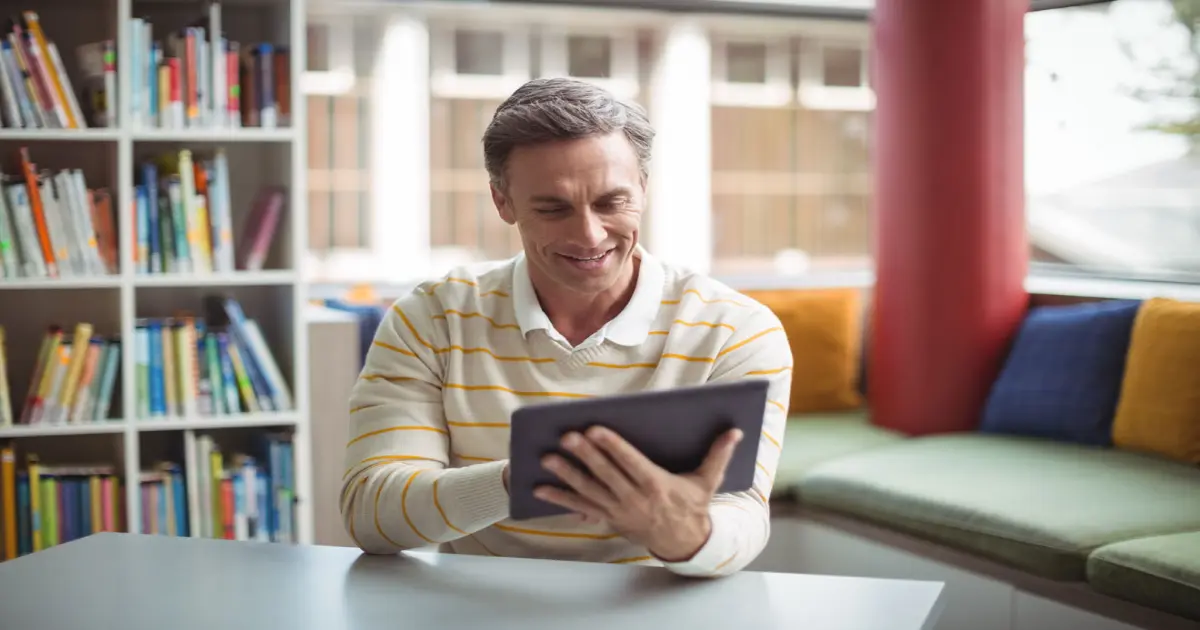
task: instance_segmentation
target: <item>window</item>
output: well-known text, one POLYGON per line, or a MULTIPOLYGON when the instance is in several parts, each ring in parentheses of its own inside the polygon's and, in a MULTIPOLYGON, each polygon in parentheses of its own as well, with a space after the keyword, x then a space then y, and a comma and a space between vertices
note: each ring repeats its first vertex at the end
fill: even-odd
POLYGON ((340 256, 361 256, 369 246, 369 235, 372 222, 369 184, 371 179, 370 156, 370 74, 366 66, 370 56, 357 54, 353 42, 372 33, 371 24, 349 18, 311 19, 308 29, 309 54, 302 88, 306 94, 308 118, 308 162, 309 254, 321 262, 340 256))
POLYGON ((440 98, 501 99, 531 78, 530 36, 526 28, 510 25, 498 26, 470 23, 445 23, 433 25, 428 42, 431 48, 431 70, 430 91, 440 98))
MULTIPOLYGON (((837 101, 829 99, 816 109, 805 101, 791 98, 795 92, 789 71, 789 40, 732 41, 714 38, 714 68, 724 58, 723 67, 714 71, 714 93, 711 122, 712 144, 712 170, 713 272, 722 275, 796 274, 824 270, 857 270, 870 265, 870 183, 867 146, 869 115, 853 106, 839 110, 837 101), (763 81, 753 81, 770 75, 770 97, 763 81), (746 83, 758 91, 737 91, 746 83), (774 63, 773 72, 759 72, 774 63)), ((863 54, 861 47, 822 47, 815 33, 797 39, 799 44, 835 52, 824 57, 825 86, 859 90, 859 71, 863 54)))
POLYGON ((849 39, 844 41, 815 38, 805 38, 801 43, 799 54, 799 85, 797 89, 797 99, 808 109, 820 109, 840 111, 868 111, 874 108, 874 94, 870 87, 865 41, 849 39))
POLYGON ((540 68, 539 75, 544 77, 567 76, 588 81, 601 86, 620 98, 632 100, 638 96, 639 90, 638 65, 638 45, 636 34, 627 28, 614 34, 612 29, 594 31, 580 26, 552 26, 543 28, 538 41, 540 50, 540 68))
POLYGON ((743 38, 714 36, 712 46, 712 80, 711 99, 715 106, 779 107, 792 102, 790 50, 789 40, 783 38, 768 40, 761 38, 743 38))
POLYGON ((1165 0, 1118 0, 1106 5, 1042 11, 1026 16, 1026 143, 1027 222, 1032 257, 1038 269, 1123 276, 1196 278, 1200 271, 1200 98, 1195 91, 1200 71, 1195 20, 1200 4, 1165 0))

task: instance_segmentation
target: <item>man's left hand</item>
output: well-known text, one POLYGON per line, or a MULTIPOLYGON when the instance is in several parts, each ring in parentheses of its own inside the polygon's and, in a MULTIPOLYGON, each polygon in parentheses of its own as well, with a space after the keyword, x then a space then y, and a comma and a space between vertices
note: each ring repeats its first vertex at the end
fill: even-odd
POLYGON ((584 434, 572 433, 565 435, 561 445, 587 467, 588 472, 581 471, 559 455, 549 455, 542 464, 566 483, 572 490, 546 486, 537 488, 536 497, 572 510, 591 522, 607 521, 626 538, 647 548, 653 555, 666 562, 680 562, 688 560, 704 546, 711 532, 709 509, 711 499, 723 482, 726 468, 743 434, 738 430, 729 431, 716 440, 704 462, 692 473, 678 475, 670 473, 655 464, 613 431, 594 426, 584 434))

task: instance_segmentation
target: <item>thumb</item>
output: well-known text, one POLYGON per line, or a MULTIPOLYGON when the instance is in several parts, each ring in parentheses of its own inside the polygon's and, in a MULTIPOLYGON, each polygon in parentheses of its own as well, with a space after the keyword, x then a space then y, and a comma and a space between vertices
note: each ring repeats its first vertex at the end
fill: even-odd
POLYGON ((734 429, 725 433, 716 441, 697 472, 711 493, 715 493, 723 481, 725 472, 737 445, 743 439, 743 433, 738 429, 734 429))

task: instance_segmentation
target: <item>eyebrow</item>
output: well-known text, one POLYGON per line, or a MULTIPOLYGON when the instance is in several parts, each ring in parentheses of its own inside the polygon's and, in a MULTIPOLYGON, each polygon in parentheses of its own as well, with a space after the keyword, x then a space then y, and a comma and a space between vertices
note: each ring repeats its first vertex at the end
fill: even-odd
MULTIPOLYGON (((632 195, 632 191, 625 187, 618 187, 604 193, 597 198, 597 201, 604 201, 609 200, 615 197, 632 195)), ((552 195, 535 195, 530 198, 530 203, 561 203, 568 204, 571 202, 564 198, 552 195)))

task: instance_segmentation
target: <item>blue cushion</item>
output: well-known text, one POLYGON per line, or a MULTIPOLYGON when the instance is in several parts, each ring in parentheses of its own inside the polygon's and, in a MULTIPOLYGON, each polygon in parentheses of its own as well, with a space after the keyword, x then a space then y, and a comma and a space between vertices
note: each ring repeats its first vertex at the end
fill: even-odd
POLYGON ((1112 445, 1111 427, 1121 386, 1132 327, 1141 302, 1134 300, 1107 300, 1062 306, 1047 306, 1030 309, 1016 336, 1005 363, 986 401, 980 428, 984 432, 1032 436, 1100 446, 1112 445))

